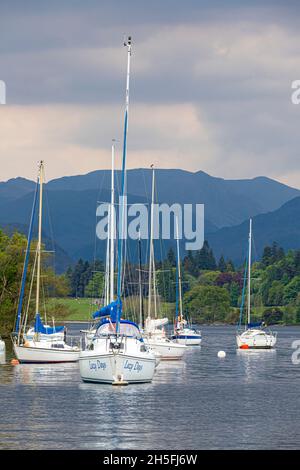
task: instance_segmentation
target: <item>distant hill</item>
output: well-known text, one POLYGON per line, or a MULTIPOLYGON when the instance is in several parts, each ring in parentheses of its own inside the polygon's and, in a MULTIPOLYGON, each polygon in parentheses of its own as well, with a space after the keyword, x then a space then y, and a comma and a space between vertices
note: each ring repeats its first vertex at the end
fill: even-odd
POLYGON ((20 177, 16 177, 18 178, 10 179, 6 182, 0 182, 0 198, 3 199, 13 200, 23 196, 28 193, 34 190, 35 186, 35 182, 20 177))
MULTIPOLYGON (((271 245, 274 240, 286 250, 291 249, 300 249, 300 197, 296 197, 275 211, 253 217, 253 258, 257 259, 261 257, 263 249, 266 245, 271 245)), ((249 227, 249 221, 247 220, 241 224, 236 226, 223 228, 214 233, 211 233, 208 237, 209 243, 213 249, 215 256, 218 257, 222 254, 231 259, 236 263, 241 263, 245 258, 247 252, 247 248, 249 227)))
MULTIPOLYGON (((235 261, 240 259, 244 233, 243 222, 251 217, 276 210, 289 201, 300 195, 300 191, 265 177, 243 180, 228 180, 213 177, 201 171, 194 173, 176 169, 164 170, 156 169, 157 201, 170 204, 205 203, 205 236, 216 250, 216 254, 223 253, 227 256, 228 252, 235 261), (230 247, 231 237, 235 240, 234 246, 230 247), (234 234, 237 230, 238 236, 229 235, 227 241, 227 234, 234 234)), ((44 210, 45 214, 43 227, 45 235, 49 240, 53 237, 64 259, 61 266, 65 265, 68 260, 75 261, 80 257, 92 259, 95 253, 103 258, 105 251, 105 243, 98 241, 95 248, 96 211, 97 201, 110 201, 110 170, 100 170, 83 175, 64 177, 50 181, 46 185, 44 210)), ((16 178, 0 184, 0 227, 21 226, 28 227, 35 183, 23 178, 16 178)), ((135 169, 127 171, 128 203, 138 202, 149 203, 151 188, 151 169, 135 169)), ((116 187, 120 187, 120 171, 116 171, 116 187)), ((164 242, 165 251, 174 242, 164 242)), ((276 229, 271 240, 278 240, 276 229)), ((135 247, 133 242, 128 251, 134 251, 135 247)))
MULTIPOLYGON (((156 169, 156 178, 157 198, 159 202, 171 203, 175 202, 184 203, 204 203, 206 218, 212 225, 218 228, 239 224, 247 218, 263 212, 268 212, 276 209, 289 200, 300 195, 300 191, 266 177, 260 177, 242 180, 229 180, 213 177, 202 171, 194 173, 177 169, 156 169)), ((65 177, 53 180, 48 183, 48 190, 72 190, 78 191, 94 189, 110 189, 110 170, 99 170, 84 175, 65 177)), ((135 169, 127 171, 128 187, 129 193, 149 200, 151 192, 151 169, 135 169)), ((120 171, 116 171, 117 186, 120 186, 120 171)))

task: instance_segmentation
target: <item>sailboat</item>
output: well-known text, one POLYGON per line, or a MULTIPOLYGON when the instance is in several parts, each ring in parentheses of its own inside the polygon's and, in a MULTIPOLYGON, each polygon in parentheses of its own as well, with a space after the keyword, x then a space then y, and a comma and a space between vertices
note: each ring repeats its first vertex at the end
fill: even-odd
POLYGON ((86 382, 106 383, 114 385, 127 385, 131 383, 140 383, 151 382, 154 374, 156 362, 155 356, 145 343, 142 336, 138 324, 122 318, 122 302, 121 297, 124 235, 125 227, 125 187, 127 136, 129 101, 130 62, 132 45, 130 36, 124 45, 127 46, 127 65, 126 98, 123 151, 121 197, 121 216, 119 221, 120 227, 118 235, 118 267, 117 290, 117 299, 114 301, 114 280, 113 243, 111 244, 110 277, 110 303, 94 313, 93 317, 100 319, 99 325, 92 340, 85 350, 81 351, 79 360, 81 379, 86 382))
POLYGON ((39 165, 39 171, 32 210, 23 270, 15 330, 12 335, 13 347, 17 359, 22 363, 74 362, 78 360, 79 356, 79 348, 67 345, 64 340, 64 327, 52 327, 43 324, 40 314, 41 266, 42 238, 42 214, 43 192, 44 163, 42 160, 39 165), (24 316, 22 316, 23 303, 28 266, 32 234, 33 224, 38 192, 39 194, 39 216, 38 239, 34 262, 33 271, 29 292, 29 296, 24 316), (30 327, 26 332, 29 307, 33 286, 33 282, 35 272, 36 274, 35 320, 34 327, 30 327))
MULTIPOLYGON (((139 323, 139 327, 143 335, 145 319, 144 318, 144 305, 143 298, 142 277, 142 262, 141 241, 141 236, 139 231, 138 247, 139 267, 138 271, 139 273, 139 323)), ((158 366, 161 360, 161 354, 157 351, 154 349, 150 347, 154 354, 156 359, 156 367, 158 366)))
POLYGON ((182 294, 181 265, 180 259, 179 244, 178 220, 176 217, 176 231, 177 259, 176 282, 176 312, 174 326, 174 334, 171 338, 177 342, 177 343, 182 344, 189 346, 196 345, 200 345, 202 340, 201 331, 188 327, 188 321, 183 317, 182 294))
POLYGON ((252 219, 250 219, 249 226, 248 253, 248 258, 245 269, 243 290, 242 295, 242 300, 240 310, 240 315, 239 326, 236 338, 237 347, 240 349, 270 349, 275 346, 277 339, 277 334, 263 328, 262 322, 256 323, 251 323, 251 258, 252 236, 252 219), (243 332, 242 328, 242 318, 244 303, 246 284, 247 279, 247 321, 243 332))
POLYGON ((150 233, 150 242, 149 271, 149 282, 148 305, 148 315, 145 322, 144 335, 145 339, 150 347, 161 355, 161 360, 175 360, 182 359, 184 353, 186 349, 185 345, 175 343, 168 338, 163 327, 168 324, 168 318, 157 318, 156 282, 154 254, 153 237, 153 214, 154 202, 155 180, 155 171, 152 164, 152 187, 151 210, 150 233), (154 315, 154 317, 152 315, 152 283, 153 285, 154 315))

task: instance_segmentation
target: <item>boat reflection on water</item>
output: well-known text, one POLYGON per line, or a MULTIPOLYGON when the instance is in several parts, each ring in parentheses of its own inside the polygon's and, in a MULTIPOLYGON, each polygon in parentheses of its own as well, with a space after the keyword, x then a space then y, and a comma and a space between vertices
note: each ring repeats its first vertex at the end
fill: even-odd
POLYGON ((154 376, 153 383, 178 383, 182 382, 182 379, 185 374, 186 370, 186 361, 171 361, 164 360, 166 361, 161 361, 158 367, 154 376))
POLYGON ((6 356, 5 349, 4 351, 0 351, 0 364, 5 364, 6 362, 6 356))
POLYGON ((266 374, 270 374, 275 364, 277 358, 277 354, 276 349, 249 349, 245 350, 241 349, 237 349, 236 352, 240 360, 240 364, 243 368, 245 373, 245 377, 247 382, 256 382, 261 378, 263 380, 266 374))
POLYGON ((78 375, 78 364, 74 363, 67 363, 61 364, 20 364, 13 367, 15 382, 28 385, 36 385, 43 386, 43 385, 56 387, 60 385, 65 385, 74 380, 74 374, 78 375))

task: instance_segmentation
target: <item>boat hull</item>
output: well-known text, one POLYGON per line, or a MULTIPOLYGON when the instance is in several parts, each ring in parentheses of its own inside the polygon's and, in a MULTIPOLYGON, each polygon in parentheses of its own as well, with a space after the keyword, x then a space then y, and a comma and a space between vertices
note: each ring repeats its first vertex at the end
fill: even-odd
POLYGON ((156 360, 153 354, 148 356, 150 357, 135 356, 128 354, 110 352, 102 354, 92 353, 94 352, 89 350, 80 352, 79 364, 81 377, 84 382, 88 382, 112 384, 121 381, 127 383, 144 383, 151 382, 153 377, 156 364, 156 360))
POLYGON ((161 355, 161 360, 181 360, 186 350, 186 346, 182 344, 175 343, 171 341, 166 341, 160 340, 153 338, 145 338, 145 342, 155 351, 161 355))
POLYGON ((172 338, 176 343, 181 344, 188 346, 200 345, 202 340, 201 335, 173 335, 172 338))
POLYGON ((249 329, 240 334, 237 334, 236 339, 236 343, 238 348, 247 350, 248 349, 271 349, 275 347, 277 339, 276 335, 259 330, 251 330, 249 329))
POLYGON ((77 362, 79 358, 79 350, 65 349, 67 350, 57 350, 48 348, 36 347, 30 347, 20 346, 14 343, 13 346, 15 354, 17 358, 20 363, 58 363, 73 362, 77 362))

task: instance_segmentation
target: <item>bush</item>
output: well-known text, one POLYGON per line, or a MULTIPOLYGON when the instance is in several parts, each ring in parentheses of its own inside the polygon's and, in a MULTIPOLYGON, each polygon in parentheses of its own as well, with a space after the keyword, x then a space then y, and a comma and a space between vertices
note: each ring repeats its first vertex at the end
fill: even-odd
POLYGON ((271 308, 264 310, 262 317, 262 321, 268 325, 273 324, 281 323, 283 321, 283 317, 284 313, 281 309, 277 308, 271 308))
POLYGON ((224 321, 226 316, 232 311, 230 304, 230 296, 227 290, 224 288, 216 286, 202 285, 198 285, 185 294, 184 299, 184 306, 190 318, 196 321, 205 322, 224 321))

